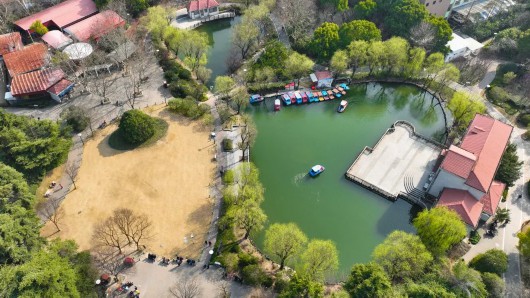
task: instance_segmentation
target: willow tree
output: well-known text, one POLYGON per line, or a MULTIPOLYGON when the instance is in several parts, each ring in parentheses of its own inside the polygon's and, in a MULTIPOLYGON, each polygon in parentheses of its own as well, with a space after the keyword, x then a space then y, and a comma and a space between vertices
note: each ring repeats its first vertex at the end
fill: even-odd
POLYGON ((300 230, 296 224, 292 223, 285 224, 275 223, 268 228, 265 235, 265 251, 279 261, 281 270, 283 269, 287 261, 300 253, 307 242, 307 236, 300 230))

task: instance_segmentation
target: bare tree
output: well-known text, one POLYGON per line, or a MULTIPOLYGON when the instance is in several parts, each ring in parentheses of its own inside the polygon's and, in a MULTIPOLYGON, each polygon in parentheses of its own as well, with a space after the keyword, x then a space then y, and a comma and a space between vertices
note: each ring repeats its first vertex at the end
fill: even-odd
POLYGON ((231 297, 230 284, 226 281, 221 281, 218 286, 219 291, 218 298, 229 298, 231 297))
POLYGON ((152 223, 147 216, 148 215, 143 214, 135 217, 137 218, 133 223, 131 227, 131 234, 130 236, 135 244, 138 251, 142 241, 150 239, 152 236, 152 223))
POLYGON ((246 152, 254 143, 256 139, 257 135, 257 130, 255 126, 255 125, 250 117, 246 115, 245 115, 241 117, 242 121, 241 129, 240 134, 240 142, 238 145, 239 149, 242 150, 243 153, 242 158, 244 162, 246 156, 246 152))
POLYGON ((435 45, 436 39, 435 41, 436 35, 436 28, 431 24, 427 22, 423 21, 418 24, 410 29, 410 39, 411 43, 415 46, 425 48, 423 49, 429 50, 435 45))
POLYGON ((77 188, 75 183, 78 172, 78 167, 75 163, 71 162, 70 162, 66 164, 65 168, 65 172, 70 179, 75 189, 77 188))
POLYGON ((202 291, 201 290, 196 280, 188 278, 183 281, 179 281, 174 284, 170 289, 170 292, 173 297, 180 298, 193 298, 198 297, 200 296, 202 291))
POLYGON ((121 254, 117 254, 114 248, 102 246, 92 250, 93 261, 96 268, 103 272, 107 272, 114 276, 117 280, 117 275, 123 268, 123 262, 124 258, 121 254))
POLYGON ((52 197, 46 201, 41 204, 38 208, 40 214, 47 220, 53 223, 57 230, 57 231, 61 231, 59 226, 59 222, 61 221, 65 214, 64 209, 60 206, 62 198, 56 198, 52 197))
POLYGON ((113 222, 120 231, 127 239, 128 243, 132 243, 132 236, 131 238, 132 230, 132 226, 136 218, 136 217, 132 210, 127 208, 121 208, 114 210, 112 218, 113 222))
POLYGON ((242 66, 243 60, 241 56, 240 51, 238 50, 234 47, 232 47, 227 58, 225 62, 227 67, 228 72, 232 74, 234 73, 242 66))
POLYGON ((104 222, 100 222, 95 226, 93 234, 93 239, 95 243, 99 245, 118 249, 118 251, 121 255, 123 247, 127 244, 126 241, 127 241, 123 233, 119 229, 112 219, 113 218, 107 218, 104 222))
POLYGON ((99 96, 102 97, 104 102, 109 102, 108 95, 109 91, 110 91, 112 86, 115 81, 116 80, 112 80, 109 76, 101 75, 96 78, 93 82, 94 88, 95 93, 99 96))
POLYGON ((287 30, 288 35, 292 38, 295 43, 314 29, 317 12, 316 1, 310 0, 277 0, 277 7, 279 7, 280 17, 285 25, 287 30))

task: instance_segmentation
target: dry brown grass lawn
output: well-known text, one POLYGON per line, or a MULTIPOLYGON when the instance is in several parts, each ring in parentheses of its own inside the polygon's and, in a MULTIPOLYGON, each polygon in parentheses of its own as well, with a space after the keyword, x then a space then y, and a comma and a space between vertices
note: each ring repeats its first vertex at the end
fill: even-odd
MULTIPOLYGON (((215 168, 213 143, 209 139, 209 132, 197 123, 186 120, 162 110, 150 112, 155 116, 162 117, 169 123, 168 134, 155 144, 151 146, 130 151, 116 151, 107 145, 108 136, 118 127, 112 125, 102 130, 92 139, 85 143, 82 165, 79 171, 76 189, 69 194, 62 205, 65 211, 65 217, 60 223, 61 231, 52 236, 67 239, 74 239, 83 250, 93 248, 92 231, 94 224, 105 220, 115 208, 126 207, 136 212, 147 214, 152 221, 155 236, 146 243, 147 250, 169 258, 175 253, 196 257, 202 247, 211 221, 213 202, 209 198, 209 185, 212 180, 215 168)), ((47 237, 55 232, 53 225, 48 224, 43 229, 42 234, 47 237)))

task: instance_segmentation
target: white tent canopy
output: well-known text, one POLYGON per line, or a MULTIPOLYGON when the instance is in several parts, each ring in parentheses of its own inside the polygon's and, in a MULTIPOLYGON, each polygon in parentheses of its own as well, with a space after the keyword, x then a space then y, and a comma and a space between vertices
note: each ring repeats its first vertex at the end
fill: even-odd
POLYGON ((64 53, 68 55, 71 60, 77 60, 85 58, 89 56, 93 51, 93 49, 91 45, 87 43, 75 43, 66 47, 63 51, 64 53))

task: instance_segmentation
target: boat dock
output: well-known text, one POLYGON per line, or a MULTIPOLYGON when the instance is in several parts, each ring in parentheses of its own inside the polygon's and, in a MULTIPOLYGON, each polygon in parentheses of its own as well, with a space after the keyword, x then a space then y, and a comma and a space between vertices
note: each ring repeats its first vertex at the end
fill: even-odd
POLYGON ((414 126, 405 121, 397 121, 386 131, 373 148, 366 146, 357 157, 345 174, 346 178, 392 201, 401 198, 425 208, 432 206, 433 201, 425 191, 432 179, 436 163, 444 146, 435 141, 429 139, 416 133, 414 126))

